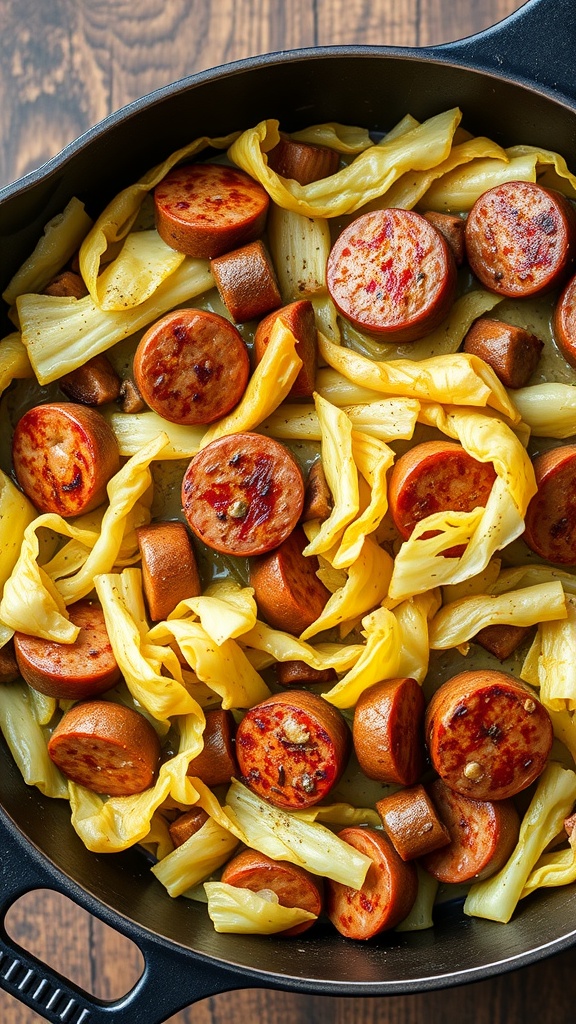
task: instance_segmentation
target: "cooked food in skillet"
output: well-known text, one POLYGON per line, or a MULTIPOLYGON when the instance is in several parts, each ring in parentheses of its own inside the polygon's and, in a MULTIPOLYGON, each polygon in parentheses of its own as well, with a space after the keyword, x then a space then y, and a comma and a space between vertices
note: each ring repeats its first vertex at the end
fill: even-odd
POLYGON ((391 928, 431 927, 435 901, 466 882, 465 913, 504 921, 534 888, 576 881, 576 846, 564 825, 576 803, 574 712, 576 513, 571 497, 576 425, 570 296, 575 275, 575 179, 560 156, 524 145, 507 150, 461 130, 458 110, 418 123, 408 116, 379 142, 359 128, 321 124, 289 137, 272 121, 210 143, 222 155, 198 162, 205 139, 178 151, 112 200, 93 224, 77 199, 57 222, 61 238, 39 278, 38 267, 54 224, 4 293, 16 331, 1 342, 3 436, 0 637, 9 666, 0 689, 0 725, 26 782, 70 802, 73 826, 89 850, 111 853, 138 844, 154 859, 153 873, 171 895, 204 900, 217 930, 300 934, 323 913, 344 936, 367 940, 391 928), (68 267, 71 237, 80 255, 68 267))

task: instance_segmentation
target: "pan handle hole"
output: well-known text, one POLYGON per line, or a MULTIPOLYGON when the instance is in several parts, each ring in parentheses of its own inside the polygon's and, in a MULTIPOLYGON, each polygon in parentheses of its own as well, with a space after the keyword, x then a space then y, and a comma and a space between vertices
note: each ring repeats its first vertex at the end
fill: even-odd
POLYGON ((10 908, 4 923, 9 936, 22 948, 96 998, 108 1001, 120 999, 131 990, 144 972, 144 959, 136 944, 74 903, 67 897, 53 890, 39 889, 21 896, 10 908))

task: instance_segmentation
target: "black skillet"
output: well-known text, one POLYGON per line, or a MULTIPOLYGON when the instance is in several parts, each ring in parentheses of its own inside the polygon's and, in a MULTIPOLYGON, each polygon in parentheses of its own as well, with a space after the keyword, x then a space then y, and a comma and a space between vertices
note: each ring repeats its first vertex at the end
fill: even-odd
MULTIPOLYGON (((137 851, 111 856, 88 854, 70 827, 67 804, 48 800, 24 785, 9 755, 5 752, 0 780, 0 918, 21 894, 42 886, 60 891, 138 943, 146 959, 145 973, 132 991, 120 1001, 105 1004, 79 990, 15 945, 0 924, 0 986, 50 1021, 71 1024, 159 1024, 182 1007, 209 994, 241 987, 265 987, 328 995, 397 995, 477 981, 531 963, 576 943, 576 885, 530 897, 507 926, 464 917, 458 903, 441 908, 433 931, 388 935, 377 943, 353 944, 321 926, 301 940, 216 935, 202 907, 183 899, 170 901, 137 851)), ((33 247, 45 223, 75 194, 97 212, 103 202, 173 150, 201 134, 217 135, 252 125, 265 117, 278 117, 287 130, 330 119, 386 131, 408 111, 421 119, 458 104, 464 111, 464 125, 503 144, 530 143, 560 151, 574 169, 576 163, 576 33, 574 0, 532 0, 499 25, 466 40, 424 50, 364 47, 319 48, 266 55, 204 72, 151 94, 107 118, 40 169, 0 191, 0 284, 2 288, 33 247)))

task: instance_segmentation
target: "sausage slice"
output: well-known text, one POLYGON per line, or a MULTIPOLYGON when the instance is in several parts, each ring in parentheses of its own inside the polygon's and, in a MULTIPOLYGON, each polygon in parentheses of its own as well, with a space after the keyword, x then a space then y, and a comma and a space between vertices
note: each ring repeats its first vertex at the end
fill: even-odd
POLYGON ((313 464, 309 472, 305 492, 304 506, 301 518, 304 523, 316 519, 322 522, 329 518, 333 507, 333 501, 331 492, 327 482, 321 459, 317 459, 313 464))
POLYGON ((333 668, 321 670, 312 668, 302 661, 294 660, 283 662, 277 662, 274 667, 278 684, 285 687, 297 687, 321 684, 331 684, 337 680, 337 674, 333 668))
POLYGON ((445 238, 452 252, 457 266, 462 266, 465 256, 465 222, 461 217, 442 213, 434 211, 426 211, 423 215, 445 238))
POLYGON ((312 806, 324 798, 340 778, 347 761, 350 745, 349 730, 341 713, 322 698, 308 691, 292 691, 276 694, 248 711, 239 725, 236 738, 236 750, 239 766, 246 783, 253 791, 277 806, 290 810, 296 810, 312 806))
MULTIPOLYGON (((223 883, 251 890, 256 893, 271 892, 276 895, 281 906, 292 908, 296 907, 318 916, 322 909, 323 897, 321 880, 299 866, 286 862, 273 860, 260 852, 250 849, 244 851, 227 863, 220 878, 223 883)), ((315 921, 307 921, 278 933, 286 937, 296 935, 307 930, 313 925, 315 921)))
POLYGON ((66 777, 92 791, 113 796, 123 796, 141 792, 153 784, 160 755, 160 745, 156 732, 144 716, 130 708, 109 701, 90 701, 76 705, 66 712, 48 741, 49 756, 66 777))
POLYGON ((254 588, 256 601, 260 612, 272 627, 299 635, 319 617, 330 596, 329 592, 317 577, 318 561, 316 557, 308 557, 302 554, 307 542, 304 531, 298 526, 280 546, 271 553, 254 560, 250 572, 250 584, 254 588))
POLYGON ((273 439, 251 433, 239 433, 215 440, 202 449, 191 461, 183 478, 182 499, 184 513, 192 532, 211 548, 224 553, 241 557, 266 553, 281 544, 294 529, 301 515, 304 497, 304 483, 299 466, 289 450, 273 439))
POLYGON ((118 446, 114 433, 102 417, 90 407, 71 403, 50 403, 32 408, 21 417, 15 429, 12 445, 12 457, 19 484, 38 510, 42 512, 54 512, 65 518, 82 514, 95 508, 106 499, 106 484, 119 468, 120 463, 118 446))
POLYGON ((205 712, 206 723, 203 734, 204 746, 200 754, 190 761, 187 772, 188 775, 198 777, 209 787, 230 783, 231 778, 237 773, 237 765, 234 750, 234 719, 230 711, 217 709, 205 712))
POLYGON ((378 683, 363 691, 356 705, 353 726, 353 740, 355 752, 362 771, 369 778, 388 783, 396 783, 406 786, 412 786, 423 772, 425 754, 423 728, 425 708, 425 699, 420 686, 414 678, 399 678, 378 683))
POLYGON ((555 307, 553 319, 553 333, 556 342, 565 359, 572 367, 576 367, 576 275, 568 283, 562 293, 555 307))
POLYGON ((201 808, 192 808, 192 809, 179 815, 168 827, 169 833, 173 843, 176 848, 182 845, 190 838, 199 831, 208 819, 208 814, 201 808))
POLYGON ((306 185, 336 173, 339 167, 340 159, 338 152, 327 147, 290 139, 285 133, 280 133, 280 141, 267 155, 268 165, 271 169, 284 178, 296 180, 300 185, 306 185))
POLYGON ((544 769, 553 741, 552 724, 547 710, 526 686, 512 676, 499 671, 479 670, 459 673, 440 686, 429 703, 425 719, 425 734, 433 767, 448 786, 461 794, 480 800, 501 800, 512 796, 529 786, 544 769))
POLYGON ((548 450, 535 458, 533 464, 538 490, 531 500, 526 511, 524 539, 531 549, 550 562, 569 565, 576 564, 576 445, 565 445, 548 450))
POLYGON ((418 887, 417 874, 413 864, 403 862, 385 834, 369 828, 352 827, 342 830, 338 837, 370 858, 372 862, 361 890, 357 890, 326 878, 326 908, 329 919, 338 931, 347 938, 362 940, 370 939, 381 932, 393 928, 408 915, 416 899, 418 887))
POLYGON ((486 506, 496 475, 493 464, 478 462, 456 443, 441 441, 430 441, 414 446, 398 459, 391 473, 389 489, 389 502, 391 514, 398 532, 405 540, 411 535, 417 523, 433 513, 444 511, 471 511, 478 506, 486 506))
POLYGON ((384 209, 361 215, 342 231, 331 251, 327 266, 327 285, 331 296, 340 313, 359 328, 396 342, 410 342, 422 337, 438 326, 447 315, 454 299, 456 284, 456 267, 452 253, 443 235, 423 217, 415 212, 401 209, 384 209))
POLYGON ((429 792, 449 837, 449 843, 423 857, 421 862, 426 871, 439 881, 445 883, 459 884, 471 880, 482 880, 499 871, 509 858, 517 842, 520 824, 518 813, 511 800, 488 801, 477 800, 454 791, 438 778, 429 787, 429 792))
POLYGON ((482 317, 474 323, 466 335, 463 348, 465 352, 479 357, 489 364, 503 384, 508 388, 517 389, 526 385, 537 367, 543 347, 543 342, 534 335, 523 329, 500 321, 482 317))
POLYGON ((180 601, 201 595, 201 585, 195 557, 186 527, 180 522, 161 522, 138 528, 137 532, 138 544, 142 559, 143 587, 151 620, 156 622, 166 619, 180 601))
POLYGON ((532 182, 513 181, 503 183, 483 193, 473 206, 466 223, 465 236, 467 254, 470 267, 485 287, 499 294, 511 297, 525 297, 547 291, 560 284, 569 271, 576 251, 576 215, 567 200, 559 194, 532 182))
POLYGON ((103 353, 94 357, 81 366, 60 378, 58 383, 62 391, 73 401, 92 406, 99 406, 116 400, 120 396, 121 382, 110 361, 103 353))
POLYGON ((430 798, 421 784, 400 790, 376 802, 376 808, 381 818, 387 834, 402 860, 407 861, 420 857, 449 843, 450 837, 447 829, 439 818, 430 798))
POLYGON ((506 660, 520 645, 531 631, 532 627, 522 627, 509 624, 493 624, 482 629, 471 639, 491 653, 500 661, 506 660))
POLYGON ((216 164, 200 163, 177 167, 170 171, 154 190, 157 231, 163 240, 171 247, 190 256, 204 258, 215 257, 257 238, 264 229, 269 202, 268 194, 261 185, 239 169, 216 164))
POLYGON ((229 321, 217 314, 198 309, 180 309, 167 314, 154 324, 143 336, 136 350, 133 368, 137 387, 146 403, 159 415, 171 422, 187 425, 211 423, 225 415, 239 402, 245 390, 250 370, 248 352, 239 332, 229 321))
POLYGON ((263 316, 281 305, 281 296, 275 271, 269 254, 261 241, 256 241, 219 257, 211 261, 211 270, 221 297, 234 321, 241 323, 263 316))
POLYGON ((73 644, 63 644, 17 632, 14 636, 14 647, 18 666, 23 677, 29 685, 40 692, 57 699, 80 700, 98 695, 113 687, 120 677, 120 671, 111 647, 103 612, 99 605, 85 599, 68 606, 68 612, 72 623, 81 629, 73 644))
POLYGON ((254 337, 254 355, 256 363, 260 362, 268 345, 273 327, 279 317, 296 338, 295 350, 303 364, 289 393, 288 398, 293 400, 312 399, 315 387, 317 356, 317 333, 313 306, 310 300, 299 300, 269 314, 258 324, 254 337))

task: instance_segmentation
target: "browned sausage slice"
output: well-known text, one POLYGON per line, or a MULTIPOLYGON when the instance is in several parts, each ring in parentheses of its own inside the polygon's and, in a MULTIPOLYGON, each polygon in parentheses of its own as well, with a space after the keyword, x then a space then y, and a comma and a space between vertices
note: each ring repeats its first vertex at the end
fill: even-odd
POLYGON ((236 738, 236 752, 240 769, 247 785, 256 793, 279 807, 296 810, 314 805, 324 798, 340 778, 347 761, 350 744, 349 730, 343 717, 339 711, 322 698, 308 691, 292 691, 276 694, 248 711, 239 725, 236 738))
MULTIPOLYGON (((226 864, 222 874, 221 881, 226 884, 251 890, 256 893, 267 891, 275 893, 281 906, 292 908, 296 907, 318 916, 322 909, 323 897, 321 880, 299 866, 281 861, 275 861, 260 852, 250 849, 242 852, 226 864)), ((285 937, 296 935, 310 928, 315 921, 307 921, 278 933, 285 937)))
POLYGON ((39 511, 57 513, 64 517, 76 516, 95 508, 106 499, 106 485, 120 466, 118 445, 114 433, 102 417, 89 407, 71 403, 50 403, 32 408, 19 420, 13 436, 12 453, 15 471, 21 487, 39 511))
POLYGON ((385 834, 368 828, 351 827, 339 832, 339 838, 370 858, 372 863, 362 887, 359 891, 330 879, 326 880, 326 910, 331 922, 342 935, 350 939, 367 940, 385 930, 393 928, 408 915, 415 901, 418 888, 416 869, 413 864, 402 861, 385 834))
POLYGON ((304 523, 316 519, 322 522, 329 518, 333 507, 332 495, 325 476, 322 462, 319 458, 311 467, 306 485, 304 506, 301 518, 304 523))
POLYGON ((48 741, 48 753, 55 764, 69 779, 95 792, 115 796, 123 796, 140 792, 151 786, 154 780, 160 754, 160 745, 156 732, 144 716, 130 708, 109 701, 90 701, 76 705, 66 712, 48 741))
POLYGON ((204 747, 200 754, 190 761, 187 774, 191 776, 198 776, 208 787, 229 783, 231 779, 237 772, 236 758, 234 752, 234 719, 231 712, 220 709, 205 712, 206 723, 203 734, 204 747))
POLYGON ((288 399, 297 400, 312 398, 315 387, 317 355, 317 333, 313 306, 309 300, 299 300, 271 313, 258 324, 254 337, 254 355, 256 363, 260 362, 268 345, 274 325, 279 317, 296 338, 295 350, 303 364, 289 393, 288 399))
POLYGON ((528 382, 537 367, 543 347, 543 342, 534 335, 523 329, 500 321, 482 317, 474 323, 467 334, 464 342, 463 351, 479 357, 489 364, 505 386, 514 389, 524 387, 528 382))
POLYGON ((254 588, 256 601, 260 612, 270 625, 298 636, 319 617, 330 596, 329 592, 317 577, 318 561, 314 556, 309 558, 302 554, 307 542, 303 530, 298 526, 276 550, 254 561, 250 570, 250 584, 254 588))
POLYGON ((239 402, 245 390, 250 370, 248 352, 239 332, 229 321, 217 314, 197 309, 180 309, 167 314, 154 324, 143 336, 136 350, 133 368, 137 386, 144 400, 156 413, 171 422, 187 425, 211 423, 225 415, 239 402))
POLYGON ((281 296, 275 271, 269 254, 261 241, 255 241, 250 244, 221 256, 211 261, 211 270, 222 300, 236 323, 242 323, 263 316, 281 305, 281 296))
POLYGON ((553 742, 552 724, 548 712, 528 687, 513 677, 500 671, 479 670, 459 673, 440 686, 432 698, 426 711, 425 732, 432 765, 448 786, 462 794, 480 800, 501 800, 512 796, 529 786, 543 771, 553 742))
POLYGON ((417 785, 396 792, 376 802, 376 808, 381 818, 387 834, 402 860, 407 861, 423 856, 449 843, 450 837, 447 829, 439 819, 431 799, 422 785, 417 785))
POLYGON ((174 168, 155 188, 156 227, 162 239, 171 247, 192 257, 212 258, 257 238, 264 229, 269 202, 265 189, 241 170, 223 165, 198 163, 174 168))
POLYGON ((16 660, 13 639, 0 648, 0 685, 13 682, 20 677, 20 671, 16 660))
POLYGON ((474 459, 459 444, 443 441, 430 441, 414 446, 399 458, 395 464, 390 478, 389 493, 390 511, 396 527, 401 536, 406 539, 411 535, 417 523, 431 514, 443 511, 471 511, 478 506, 486 506, 496 475, 492 463, 481 463, 474 459))
POLYGON ((565 445, 548 450, 535 458, 533 464, 538 489, 528 506, 526 514, 524 539, 531 549, 550 562, 569 565, 576 564, 576 445, 565 445))
POLYGON ((98 406, 117 400, 120 394, 121 381, 109 360, 103 353, 94 357, 81 366, 60 378, 58 383, 62 391, 73 401, 92 406, 98 406))
POLYGON ((572 366, 576 368, 576 275, 568 283, 556 304, 553 319, 553 331, 555 340, 566 361, 572 366))
POLYGON ((425 218, 415 212, 401 209, 386 209, 363 214, 342 231, 331 251, 327 266, 327 285, 331 296, 340 313, 358 327, 396 342, 410 342, 422 337, 438 326, 447 315, 454 299, 456 283, 456 268, 453 256, 445 239, 425 218))
POLYGON ((72 623, 81 629, 73 644, 62 644, 18 632, 14 635, 15 653, 22 676, 33 688, 51 697, 70 700, 82 700, 102 693, 114 686, 120 677, 120 671, 112 650, 101 606, 89 600, 81 600, 69 606, 68 611, 72 623))
POLYGON ((495 624, 481 629, 472 639, 478 644, 491 653, 501 661, 506 660, 520 645, 531 631, 532 627, 523 627, 507 624, 495 624))
POLYGON ((52 296, 63 297, 72 297, 77 299, 81 299, 88 294, 88 290, 80 274, 70 270, 65 270, 54 277, 49 283, 44 290, 44 294, 52 296))
POLYGON ((334 683, 337 679, 337 673, 331 668, 322 670, 314 669, 302 661, 294 660, 293 661, 279 662, 275 663, 275 669, 277 681, 281 686, 288 687, 294 686, 298 687, 312 685, 334 683))
POLYGON ((353 739, 355 752, 362 771, 369 778, 388 783, 396 783, 406 786, 412 786, 423 772, 425 754, 423 728, 425 708, 425 699, 420 686, 414 678, 399 678, 378 683, 363 691, 356 705, 353 726, 353 739))
POLYGON ((449 844, 422 857, 422 867, 440 882, 458 884, 474 879, 481 880, 499 871, 509 858, 517 842, 520 823, 518 814, 512 800, 483 801, 464 796, 451 790, 442 780, 438 779, 429 786, 429 791, 442 821, 449 835, 449 844))
POLYGON ((273 439, 251 433, 239 433, 215 440, 202 449, 191 461, 183 478, 182 500, 185 516, 194 534, 212 549, 240 557, 263 554, 278 546, 295 528, 303 508, 304 484, 300 468, 289 450, 273 439))
POLYGON ((445 238, 452 252, 457 266, 462 266, 465 256, 465 222, 461 217, 442 213, 434 211, 426 211, 423 215, 445 238))
POLYGON ((138 528, 137 533, 138 543, 142 558, 143 587, 151 620, 157 622, 167 618, 180 601, 201 595, 201 586, 196 561, 186 527, 181 522, 162 522, 138 528))
POLYGON ((327 147, 303 142, 291 139, 283 133, 280 133, 280 141, 267 155, 269 167, 282 177, 295 180, 302 186, 336 173, 339 167, 340 159, 338 152, 327 147))
POLYGON ((122 412, 129 414, 140 412, 145 408, 145 404, 134 381, 129 378, 122 380, 119 396, 119 404, 122 412))
POLYGON ((199 831, 208 819, 208 814, 201 808, 192 808, 192 809, 179 815, 169 826, 168 830, 173 843, 176 848, 182 845, 190 838, 199 831))
POLYGON ((503 183, 483 193, 475 203, 466 222, 465 237, 468 260, 471 268, 484 286, 497 293, 511 297, 524 297, 547 291, 558 285, 568 272, 575 254, 576 240, 576 217, 568 201, 559 194, 532 182, 514 181, 503 183))

